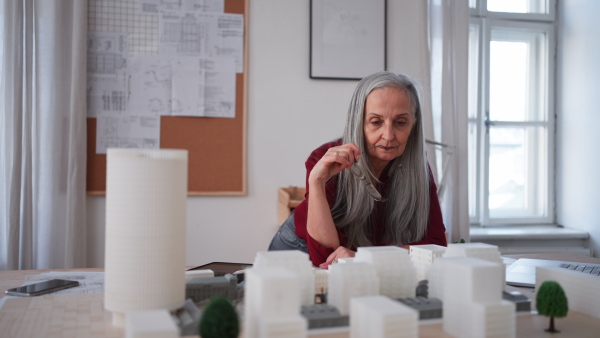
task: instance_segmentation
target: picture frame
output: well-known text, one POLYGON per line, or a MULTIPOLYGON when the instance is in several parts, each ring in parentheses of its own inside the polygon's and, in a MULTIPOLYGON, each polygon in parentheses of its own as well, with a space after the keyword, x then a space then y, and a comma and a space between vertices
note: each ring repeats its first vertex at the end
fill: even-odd
POLYGON ((386 69, 386 0, 310 0, 310 56, 309 75, 311 79, 328 79, 359 80, 368 75, 386 69))

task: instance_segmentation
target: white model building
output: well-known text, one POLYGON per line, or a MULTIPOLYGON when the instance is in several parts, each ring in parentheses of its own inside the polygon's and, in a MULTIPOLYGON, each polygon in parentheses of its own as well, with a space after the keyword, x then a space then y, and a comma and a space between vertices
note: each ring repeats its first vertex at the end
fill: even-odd
POLYGON ((443 260, 446 258, 440 257, 434 260, 429 269, 428 276, 428 297, 432 298, 443 299, 444 294, 443 293, 444 280, 443 279, 443 260))
POLYGON ((453 243, 448 245, 447 249, 441 258, 435 259, 429 270, 429 291, 429 297, 443 299, 444 293, 442 286, 444 282, 440 274, 439 267, 436 261, 440 259, 456 257, 466 257, 477 258, 496 263, 502 266, 501 273, 501 278, 503 282, 505 279, 505 271, 504 264, 497 246, 481 243, 453 243))
POLYGON ((313 268, 313 272, 315 276, 315 287, 314 294, 323 294, 327 293, 328 289, 328 284, 329 270, 317 268, 313 268))
POLYGON ((434 264, 441 264, 441 272, 444 283, 443 288, 443 325, 444 331, 457 337, 515 337, 516 333, 515 318, 516 309, 513 303, 502 299, 502 292, 504 284, 503 273, 503 265, 476 258, 458 258, 444 258, 436 260, 434 264))
POLYGON ((342 315, 348 315, 350 310, 350 300, 355 297, 377 295, 379 295, 379 279, 374 266, 370 264, 361 262, 356 263, 336 264, 329 266, 329 274, 328 293, 327 300, 328 304, 335 306, 342 315))
POLYGON ((272 317, 266 318, 260 322, 260 338, 281 338, 294 337, 303 338, 307 337, 307 321, 303 316, 299 315, 298 316, 286 317, 272 317))
POLYGON ((414 338, 418 337, 419 327, 418 321, 419 316, 417 311, 408 306, 384 296, 379 296, 357 297, 351 299, 350 330, 350 337, 353 338, 414 338))
POLYGON ((349 257, 345 258, 341 258, 337 259, 337 263, 342 263, 340 264, 349 263, 353 263, 354 261, 354 257, 349 257))
POLYGON ((106 226, 104 303, 105 309, 112 312, 114 325, 123 327, 125 323, 125 314, 130 311, 157 309, 174 310, 182 307, 185 302, 185 249, 187 190, 187 174, 188 154, 186 150, 162 149, 122 149, 112 148, 107 150, 106 205, 106 226))
POLYGON ((198 278, 213 278, 214 276, 214 271, 209 269, 205 269, 203 270, 191 270, 185 271, 185 275, 186 281, 191 279, 198 278))
POLYGON ((417 281, 425 280, 429 280, 429 271, 435 259, 441 257, 446 252, 446 247, 438 245, 432 244, 428 244, 426 245, 411 245, 409 251, 411 260, 415 268, 417 281))
POLYGON ((444 258, 453 257, 470 257, 479 258, 484 260, 498 263, 503 265, 503 261, 497 246, 483 243, 450 243, 447 247, 443 256, 444 258))
POLYGON ((301 305, 309 305, 314 304, 315 291, 315 275, 313 271, 312 264, 307 253, 296 250, 284 250, 280 251, 258 252, 252 267, 260 268, 265 267, 282 267, 288 269, 297 275, 300 281, 301 297, 301 305))
POLYGON ((416 279, 415 269, 410 259, 408 250, 395 246, 380 246, 376 247, 359 247, 353 261, 357 263, 362 262, 371 264, 375 268, 379 281, 379 290, 380 294, 395 299, 400 298, 415 297, 416 279))
POLYGON ((535 288, 537 291, 544 281, 552 280, 560 284, 567 298, 569 310, 580 312, 593 317, 600 318, 600 276, 594 275, 584 272, 571 270, 560 267, 546 267, 538 266, 536 269, 536 284, 535 288))
POLYGON ((298 275, 283 267, 253 267, 245 270, 244 326, 243 327, 244 337, 249 338, 294 337, 302 338, 306 337, 308 324, 306 320, 300 313, 301 308, 300 295, 300 281, 298 275))
POLYGON ((179 330, 171 316, 167 310, 144 310, 142 311, 131 311, 126 314, 126 323, 125 338, 152 338, 156 337, 173 338, 179 338, 179 330))

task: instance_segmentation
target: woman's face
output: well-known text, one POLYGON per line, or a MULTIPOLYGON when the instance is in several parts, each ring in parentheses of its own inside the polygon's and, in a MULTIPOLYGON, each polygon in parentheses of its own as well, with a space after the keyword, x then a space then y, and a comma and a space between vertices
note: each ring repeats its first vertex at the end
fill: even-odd
POLYGON ((381 170, 392 160, 402 155, 405 149, 410 134, 415 123, 411 102, 407 94, 403 91, 393 87, 384 87, 372 91, 367 97, 365 105, 364 124, 364 132, 367 149, 377 146, 379 147, 369 150, 368 155, 374 169, 381 170))

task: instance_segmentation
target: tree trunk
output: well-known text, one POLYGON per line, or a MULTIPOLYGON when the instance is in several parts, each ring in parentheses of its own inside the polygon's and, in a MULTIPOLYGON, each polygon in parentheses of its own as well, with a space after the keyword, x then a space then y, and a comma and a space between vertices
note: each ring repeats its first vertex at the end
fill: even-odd
POLYGON ((550 318, 550 327, 544 331, 552 333, 557 333, 561 331, 555 329, 554 321, 554 317, 552 315, 550 318))

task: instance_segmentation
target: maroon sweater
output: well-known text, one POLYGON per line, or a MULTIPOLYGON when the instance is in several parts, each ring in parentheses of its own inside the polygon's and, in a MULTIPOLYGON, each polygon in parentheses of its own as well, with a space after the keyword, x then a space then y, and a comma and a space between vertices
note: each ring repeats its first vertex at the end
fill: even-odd
MULTIPOLYGON (((314 150, 305 163, 307 171, 306 180, 306 199, 294 210, 294 222, 297 236, 306 241, 310 258, 313 264, 317 266, 326 261, 327 257, 333 252, 335 248, 327 248, 321 245, 307 233, 307 219, 309 195, 309 187, 308 180, 310 173, 315 165, 325 154, 329 148, 341 145, 341 138, 336 141, 327 143, 314 150)), ((427 231, 425 237, 420 240, 408 245, 435 244, 443 246, 447 246, 445 231, 436 186, 430 174, 430 211, 427 231)), ((375 222, 371 240, 373 244, 378 246, 387 245, 383 240, 385 221, 385 202, 376 202, 374 212, 377 216, 375 222)), ((328 181, 326 185, 326 195, 330 208, 334 204, 337 192, 337 180, 334 178, 328 181)), ((388 178, 385 171, 380 179, 384 195, 387 193, 388 185, 388 178)), ((344 234, 342 230, 338 228, 337 230, 341 246, 345 246, 346 242, 344 234)), ((349 248, 355 251, 356 248, 349 248)))

